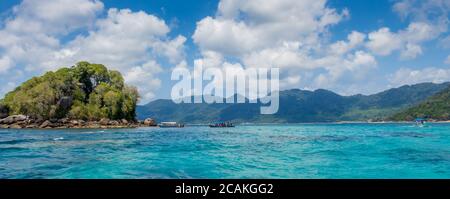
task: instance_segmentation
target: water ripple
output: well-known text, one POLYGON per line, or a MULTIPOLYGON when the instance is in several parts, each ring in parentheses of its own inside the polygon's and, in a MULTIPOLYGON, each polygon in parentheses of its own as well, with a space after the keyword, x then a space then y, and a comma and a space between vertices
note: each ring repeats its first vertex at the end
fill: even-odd
POLYGON ((430 128, 415 128, 401 124, 308 124, 306 125, 281 125, 239 126, 228 129, 213 129, 206 127, 188 127, 181 129, 140 128, 136 129, 76 130, 0 130, 0 178, 450 178, 450 124, 430 124, 430 128))

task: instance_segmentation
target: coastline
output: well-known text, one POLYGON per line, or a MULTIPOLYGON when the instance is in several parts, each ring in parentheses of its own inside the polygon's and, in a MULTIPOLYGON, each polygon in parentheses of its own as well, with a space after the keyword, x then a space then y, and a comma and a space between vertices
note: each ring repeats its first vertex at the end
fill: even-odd
MULTIPOLYGON (((238 124, 240 125, 238 126, 243 126, 264 125, 298 125, 303 124, 307 125, 320 124, 415 124, 415 122, 411 121, 382 121, 378 122, 358 121, 338 121, 334 122, 304 122, 286 123, 280 122, 276 123, 267 123, 269 122, 262 123, 254 122, 256 123, 248 122, 241 122, 243 123, 236 122, 232 122, 238 124)), ((190 123, 186 125, 189 126, 207 126, 210 124, 206 123, 190 123)), ((434 124, 446 123, 450 123, 450 121, 429 121, 425 123, 429 123, 434 124)))
MULTIPOLYGON (((65 118, 61 119, 39 120, 30 119, 30 118, 24 115, 13 115, 2 119, 0 119, 0 129, 130 129, 144 127, 157 127, 157 123, 153 119, 149 118, 141 121, 129 121, 125 119, 116 120, 112 120, 104 118, 98 121, 86 121, 78 119, 69 119, 65 118)), ((239 125, 241 126, 264 125, 294 125, 303 124, 307 125, 312 124, 411 124, 416 123, 411 121, 375 121, 377 122, 369 121, 338 121, 334 122, 316 122, 294 123, 252 123, 244 122, 239 125)), ((426 123, 437 124, 448 124, 450 121, 430 121, 426 123)), ((193 123, 186 126, 208 126, 208 124, 203 124, 193 123)))
POLYGON ((149 118, 143 121, 129 121, 125 119, 116 120, 112 120, 104 118, 98 121, 86 121, 79 119, 69 119, 65 118, 61 119, 39 120, 32 119, 27 116, 23 115, 14 115, 1 119, 0 120, 0 129, 122 129, 127 128, 150 127, 156 127, 157 125, 153 119, 149 118))

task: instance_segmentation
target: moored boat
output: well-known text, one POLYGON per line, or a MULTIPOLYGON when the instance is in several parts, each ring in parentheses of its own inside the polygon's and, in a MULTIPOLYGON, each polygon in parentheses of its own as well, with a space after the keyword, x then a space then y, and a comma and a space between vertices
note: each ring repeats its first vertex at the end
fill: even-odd
POLYGON ((423 127, 425 126, 425 122, 428 121, 424 118, 416 118, 415 120, 416 126, 423 127))
POLYGON ((221 123, 210 124, 209 127, 214 128, 225 128, 234 127, 234 125, 230 122, 219 122, 221 123))
POLYGON ((185 125, 180 123, 174 122, 161 122, 158 126, 161 128, 183 128, 184 126, 185 125))

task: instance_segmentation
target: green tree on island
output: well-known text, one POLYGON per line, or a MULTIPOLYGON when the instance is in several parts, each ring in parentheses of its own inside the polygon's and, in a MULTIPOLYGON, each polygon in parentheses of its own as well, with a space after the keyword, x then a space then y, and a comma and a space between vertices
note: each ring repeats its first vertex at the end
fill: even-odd
POLYGON ((93 64, 86 62, 80 62, 69 68, 62 68, 54 72, 48 72, 40 77, 34 77, 21 85, 14 90, 6 94, 5 98, 0 101, 1 106, 7 107, 9 114, 23 114, 38 119, 58 119, 62 118, 79 119, 94 121, 106 118, 115 120, 120 119, 135 120, 136 112, 136 106, 139 96, 136 88, 126 85, 120 72, 109 70, 103 65, 99 64, 93 64))

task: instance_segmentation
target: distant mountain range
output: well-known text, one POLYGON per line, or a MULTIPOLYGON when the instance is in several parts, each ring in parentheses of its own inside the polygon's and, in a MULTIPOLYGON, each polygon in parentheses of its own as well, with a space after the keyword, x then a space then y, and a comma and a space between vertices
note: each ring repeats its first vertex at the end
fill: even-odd
POLYGON ((260 115, 260 108, 261 104, 252 104, 248 103, 242 104, 176 104, 167 99, 159 99, 142 106, 137 106, 137 111, 138 119, 144 119, 149 117, 154 118, 159 121, 175 121, 191 123, 208 123, 218 121, 251 122, 254 123, 285 123, 318 122, 353 121, 379 120, 387 118, 401 111, 418 104, 430 97, 446 89, 450 86, 450 82, 440 84, 424 83, 408 86, 404 86, 387 90, 373 95, 364 95, 342 96, 331 91, 320 89, 313 91, 309 91, 297 89, 287 90, 280 92, 280 105, 279 110, 276 114, 270 115, 260 115))

